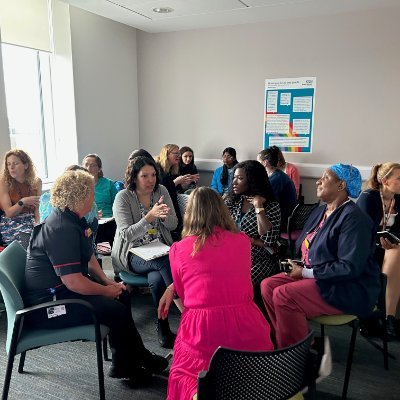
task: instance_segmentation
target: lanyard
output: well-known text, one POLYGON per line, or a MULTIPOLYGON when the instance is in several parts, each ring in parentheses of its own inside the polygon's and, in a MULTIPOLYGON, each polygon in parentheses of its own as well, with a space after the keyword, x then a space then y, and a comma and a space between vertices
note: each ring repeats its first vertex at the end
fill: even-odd
POLYGON ((389 205, 388 212, 386 213, 384 200, 382 190, 380 190, 380 195, 382 204, 383 216, 382 218, 383 224, 382 230, 385 230, 386 228, 387 223, 390 217, 390 213, 394 199, 394 196, 391 200, 389 205))

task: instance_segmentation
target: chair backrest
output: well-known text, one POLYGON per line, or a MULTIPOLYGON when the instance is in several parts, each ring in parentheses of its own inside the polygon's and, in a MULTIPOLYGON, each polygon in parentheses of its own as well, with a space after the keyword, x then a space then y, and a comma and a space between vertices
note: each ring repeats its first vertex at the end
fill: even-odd
POLYGON ((7 314, 8 330, 6 347, 8 352, 12 335, 12 330, 14 326, 15 315, 17 311, 23 309, 24 305, 21 294, 24 288, 25 276, 26 252, 22 246, 15 240, 0 253, 0 288, 5 304, 7 314))
POLYGON ((293 396, 301 390, 307 380, 306 375, 309 364, 309 354, 314 332, 311 332, 304 340, 287 348, 268 352, 252 352, 233 350, 219 347, 212 357, 208 371, 200 373, 198 380, 198 400, 231 400, 256 399, 260 400, 287 399, 293 396))
POLYGON ((188 202, 189 196, 188 194, 178 194, 177 197, 179 207, 182 218, 183 217, 185 213, 186 207, 188 202))
POLYGON ((288 220, 287 232, 289 233, 295 230, 302 230, 308 218, 314 209, 318 207, 319 203, 313 203, 311 204, 297 204, 288 220))

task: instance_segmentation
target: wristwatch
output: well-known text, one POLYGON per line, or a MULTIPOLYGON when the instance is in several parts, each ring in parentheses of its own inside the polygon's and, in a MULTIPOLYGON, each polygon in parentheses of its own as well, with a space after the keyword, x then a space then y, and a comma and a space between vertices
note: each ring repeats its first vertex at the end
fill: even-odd
POLYGON ((265 208, 261 207, 255 207, 255 212, 256 214, 260 214, 261 212, 265 210, 265 208))
POLYGON ((24 202, 21 200, 19 200, 17 204, 22 207, 24 207, 24 202))

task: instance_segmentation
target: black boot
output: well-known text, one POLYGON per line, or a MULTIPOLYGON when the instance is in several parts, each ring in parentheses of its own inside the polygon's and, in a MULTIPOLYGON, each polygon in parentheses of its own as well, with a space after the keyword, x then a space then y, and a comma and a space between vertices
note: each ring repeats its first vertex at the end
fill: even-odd
POLYGON ((387 335, 389 340, 392 340, 396 338, 396 320, 394 316, 390 315, 389 314, 386 318, 386 329, 387 335))
POLYGON ((161 346, 161 347, 166 348, 172 349, 173 347, 176 336, 170 329, 168 319, 162 320, 164 319, 158 319, 157 327, 158 335, 158 340, 161 346))

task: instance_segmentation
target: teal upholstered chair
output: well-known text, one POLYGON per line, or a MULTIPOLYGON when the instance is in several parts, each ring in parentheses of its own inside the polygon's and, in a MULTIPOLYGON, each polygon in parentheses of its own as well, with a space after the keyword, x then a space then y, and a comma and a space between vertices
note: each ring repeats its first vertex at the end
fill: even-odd
POLYGON ((101 341, 108 333, 108 328, 98 323, 92 307, 88 302, 80 300, 62 300, 45 303, 28 308, 24 308, 21 292, 24 284, 26 253, 22 246, 17 242, 12 242, 0 255, 0 289, 5 303, 8 323, 7 332, 6 348, 8 355, 8 360, 2 397, 3 400, 7 400, 15 356, 21 353, 18 372, 22 374, 27 351, 35 348, 68 341, 83 340, 96 342, 98 374, 100 399, 105 399, 103 364, 101 341), (93 316, 93 324, 62 329, 39 329, 24 325, 24 317, 39 309, 52 306, 72 303, 79 304, 93 316))

